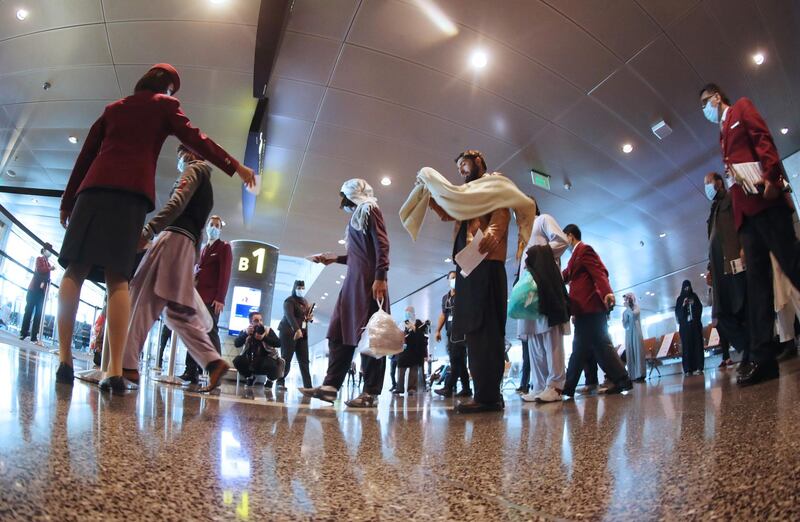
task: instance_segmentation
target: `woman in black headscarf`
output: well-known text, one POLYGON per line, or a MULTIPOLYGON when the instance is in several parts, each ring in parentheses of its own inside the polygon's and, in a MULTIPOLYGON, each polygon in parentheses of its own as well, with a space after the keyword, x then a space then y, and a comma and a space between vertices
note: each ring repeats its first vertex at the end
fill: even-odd
POLYGON ((682 361, 684 374, 688 376, 695 372, 702 375, 704 366, 704 353, 701 316, 702 312, 702 304, 697 294, 693 292, 690 280, 685 280, 682 285, 682 290, 676 301, 675 316, 678 323, 682 349, 682 361))
POLYGON ((302 378, 304 387, 310 388, 312 384, 309 367, 308 331, 307 326, 312 320, 312 309, 305 297, 305 283, 301 279, 294 282, 292 293, 284 302, 284 316, 278 327, 280 335, 281 355, 285 362, 285 375, 277 381, 277 388, 285 388, 285 378, 290 370, 292 358, 296 355, 302 378))

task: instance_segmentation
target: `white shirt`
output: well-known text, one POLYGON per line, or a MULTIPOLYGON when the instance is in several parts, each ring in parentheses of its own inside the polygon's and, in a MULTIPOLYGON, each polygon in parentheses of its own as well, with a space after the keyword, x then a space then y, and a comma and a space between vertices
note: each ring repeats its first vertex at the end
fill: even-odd
MULTIPOLYGON (((537 216, 533 224, 530 239, 523 254, 520 266, 520 274, 527 269, 525 265, 526 251, 533 246, 540 246, 549 245, 553 251, 554 257, 557 265, 560 270, 560 258, 569 246, 566 236, 560 226, 552 216, 547 214, 542 214, 537 216)), ((521 335, 532 335, 546 332, 551 328, 546 317, 543 316, 534 321, 519 320, 518 333, 521 335)))

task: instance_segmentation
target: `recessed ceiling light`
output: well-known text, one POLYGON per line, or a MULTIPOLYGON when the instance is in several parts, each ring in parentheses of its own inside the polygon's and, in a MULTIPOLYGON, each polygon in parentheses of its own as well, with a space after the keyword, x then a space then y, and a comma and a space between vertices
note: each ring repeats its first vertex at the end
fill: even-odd
POLYGON ((448 257, 449 258, 445 258, 444 262, 447 263, 451 263, 452 261, 452 259, 448 257))
POLYGON ((341 284, 341 281, 337 280, 335 281, 337 285, 341 284))
POLYGON ((219 5, 224 3, 228 0, 209 0, 211 4, 219 5))
POLYGON ((780 130, 781 134, 786 135, 789 131, 789 129, 787 128, 781 128, 780 130))
POLYGON ((488 57, 485 51, 481 50, 475 50, 472 54, 470 58, 470 63, 474 68, 478 69, 482 69, 487 65, 488 61, 488 57))
POLYGON ((338 240, 338 244, 343 245, 347 242, 343 239, 339 239, 341 240, 338 240))
POLYGON ((755 54, 754 54, 752 58, 756 65, 761 65, 763 64, 765 60, 765 56, 763 53, 759 52, 755 54))
POLYGON ((390 178, 388 177, 383 177, 381 180, 381 184, 384 186, 390 186, 392 182, 390 178))
POLYGON ((340 275, 340 279, 343 280, 345 279, 345 275, 340 275))
POLYGON ((329 296, 329 294, 330 293, 326 292, 324 294, 325 297, 329 296))
POLYGON ((626 154, 627 154, 631 153, 633 149, 633 145, 629 143, 625 143, 622 147, 622 151, 626 154))
POLYGON ((667 236, 667 233, 664 232, 664 233, 659 234, 659 238, 663 238, 667 236))
POLYGON ((10 169, 6 171, 6 175, 9 177, 13 178, 17 176, 16 172, 13 170, 10 169))
POLYGON ((327 298, 324 296, 322 296, 321 299, 324 300, 327 298))
POLYGON ((71 144, 77 144, 78 142, 78 138, 75 136, 70 136, 69 135, 68 140, 71 144))
POLYGON ((16 13, 16 17, 19 21, 23 21, 28 17, 29 13, 29 11, 23 8, 19 8, 16 13))

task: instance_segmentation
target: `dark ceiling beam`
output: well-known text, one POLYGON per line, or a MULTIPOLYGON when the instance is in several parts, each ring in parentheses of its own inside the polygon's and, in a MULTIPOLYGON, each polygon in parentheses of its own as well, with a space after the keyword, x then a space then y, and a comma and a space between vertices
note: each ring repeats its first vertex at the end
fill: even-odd
POLYGON ((24 195, 43 197, 61 198, 63 194, 63 190, 48 189, 24 187, 0 186, 0 193, 24 195))
POLYGON ((253 97, 258 98, 265 98, 273 69, 294 2, 293 0, 262 0, 260 6, 256 37, 254 69, 253 97))

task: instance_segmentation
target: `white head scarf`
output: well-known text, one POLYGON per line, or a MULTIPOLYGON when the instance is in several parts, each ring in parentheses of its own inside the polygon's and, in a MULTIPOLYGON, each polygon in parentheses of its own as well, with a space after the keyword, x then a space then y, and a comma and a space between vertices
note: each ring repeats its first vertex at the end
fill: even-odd
POLYGON ((370 210, 373 208, 378 208, 377 200, 374 196, 372 187, 363 179, 355 178, 347 181, 342 185, 341 190, 345 197, 357 205, 350 220, 350 224, 355 230, 364 232, 368 221, 370 210))
POLYGON ((627 298, 629 297, 631 301, 631 308, 634 313, 638 313, 639 312, 639 308, 638 301, 634 293, 628 293, 623 296, 623 298, 627 298))

